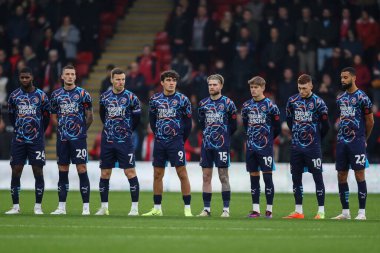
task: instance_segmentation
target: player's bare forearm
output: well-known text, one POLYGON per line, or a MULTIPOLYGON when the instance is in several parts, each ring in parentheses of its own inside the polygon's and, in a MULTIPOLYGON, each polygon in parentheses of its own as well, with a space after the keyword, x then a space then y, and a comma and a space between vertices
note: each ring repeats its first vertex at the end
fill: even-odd
POLYGON ((88 130, 91 125, 93 121, 93 111, 92 109, 88 109, 87 111, 86 109, 86 127, 88 130))
POLYGON ((366 139, 368 140, 371 134, 374 124, 374 120, 373 113, 372 113, 365 115, 365 119, 366 135, 366 139))

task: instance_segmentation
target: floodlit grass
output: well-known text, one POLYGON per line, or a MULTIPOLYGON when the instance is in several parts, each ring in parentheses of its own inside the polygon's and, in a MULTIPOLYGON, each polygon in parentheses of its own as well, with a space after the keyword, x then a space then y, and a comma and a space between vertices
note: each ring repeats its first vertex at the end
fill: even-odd
MULTIPOLYGON (((110 192, 110 216, 81 216, 81 200, 79 192, 70 192, 68 196, 67 216, 53 216, 48 214, 57 207, 58 198, 56 192, 46 192, 43 204, 44 216, 33 215, 34 191, 22 191, 20 198, 22 214, 14 216, 0 215, 0 252, 137 252, 178 252, 182 253, 187 252, 195 253, 204 252, 264 252, 380 252, 380 194, 369 194, 367 201, 367 221, 357 221, 313 220, 317 207, 315 195, 306 194, 304 202, 305 220, 285 220, 281 218, 294 210, 294 200, 292 194, 275 194, 274 217, 271 221, 264 218, 250 219, 245 217, 251 209, 251 199, 250 194, 232 193, 231 218, 220 218, 222 203, 220 193, 214 193, 212 204, 212 218, 184 217, 181 193, 163 193, 163 217, 128 217, 130 202, 129 192, 110 192)), ((335 194, 326 197, 326 216, 329 218, 340 213, 339 195, 335 194)), ((144 192, 140 194, 140 214, 149 211, 152 206, 152 193, 144 192)), ((196 193, 191 196, 193 215, 199 214, 203 206, 201 193, 196 193)), ((8 191, 0 191, 0 210, 3 214, 11 205, 10 195, 8 191)), ((95 213, 100 204, 99 192, 91 192, 91 214, 95 213)), ((358 207, 356 192, 350 196, 352 217, 355 217, 358 207)), ((265 212, 265 195, 261 195, 262 208, 261 212, 265 212)))

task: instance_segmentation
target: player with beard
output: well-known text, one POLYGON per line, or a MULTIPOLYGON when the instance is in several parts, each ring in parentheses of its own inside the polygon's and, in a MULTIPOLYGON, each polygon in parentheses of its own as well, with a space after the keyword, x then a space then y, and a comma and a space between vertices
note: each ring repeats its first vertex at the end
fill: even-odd
POLYGON ((14 128, 14 135, 12 140, 10 164, 12 169, 11 188, 11 194, 13 203, 13 207, 5 214, 16 214, 20 213, 19 201, 20 179, 26 160, 32 167, 35 179, 35 199, 34 214, 38 215, 43 214, 41 206, 44 190, 43 166, 45 165, 45 155, 44 132, 48 126, 50 117, 49 106, 49 102, 47 96, 44 92, 33 85, 33 76, 31 68, 24 68, 20 71, 19 78, 21 87, 12 92, 8 101, 8 109, 10 120, 14 128))
POLYGON ((203 136, 201 150, 201 159, 200 163, 203 173, 203 196, 204 208, 198 216, 203 217, 211 216, 211 208, 212 188, 211 183, 214 163, 218 170, 219 177, 222 187, 223 212, 220 217, 230 217, 230 212, 229 208, 231 193, 229 179, 228 168, 230 164, 230 137, 237 129, 236 116, 237 110, 233 101, 227 97, 221 94, 224 82, 224 78, 218 74, 214 74, 207 77, 208 87, 210 96, 200 101, 198 111, 200 125, 203 131, 203 136))
POLYGON ((82 215, 89 215, 90 182, 87 173, 87 144, 86 140, 87 136, 87 131, 93 121, 92 100, 89 93, 75 84, 76 76, 75 68, 69 64, 63 68, 61 77, 65 86, 54 91, 51 96, 51 110, 54 121, 58 120, 57 127, 57 143, 56 148, 58 160, 57 160, 59 172, 58 190, 59 202, 58 208, 50 214, 59 215, 66 214, 66 200, 69 187, 69 181, 68 176, 70 163, 76 164, 76 166, 80 182, 80 188, 83 204, 83 208, 82 215))
POLYGON ((336 169, 338 173, 338 184, 340 199, 342 206, 342 213, 332 219, 350 219, 349 200, 349 188, 347 182, 349 167, 354 171, 358 187, 358 191, 359 209, 358 214, 355 219, 360 220, 366 220, 365 210, 367 193, 367 188, 365 178, 365 168, 369 167, 366 151, 366 144, 374 125, 374 120, 372 110, 372 104, 368 96, 361 90, 356 87, 356 74, 355 69, 351 67, 346 67, 341 72, 341 78, 342 88, 345 92, 337 98, 337 103, 340 113, 337 141, 336 154, 336 169))

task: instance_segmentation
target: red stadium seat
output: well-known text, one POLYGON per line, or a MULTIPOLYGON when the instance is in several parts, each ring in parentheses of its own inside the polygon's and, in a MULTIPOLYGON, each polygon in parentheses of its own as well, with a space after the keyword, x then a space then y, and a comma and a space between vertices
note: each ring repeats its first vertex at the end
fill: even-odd
POLYGON ((82 51, 84 52, 79 52, 77 55, 77 63, 84 63, 90 65, 94 62, 93 61, 94 57, 92 52, 90 51, 82 51))
POLYGON ((164 44, 168 44, 169 42, 169 37, 167 32, 163 31, 162 32, 158 32, 156 35, 155 40, 155 45, 164 44))
POLYGON ((117 16, 112 12, 104 12, 100 14, 100 21, 101 25, 112 25, 112 26, 116 24, 117 18, 117 16))
POLYGON ((161 55, 166 54, 170 54, 170 45, 168 44, 158 44, 160 45, 156 45, 155 50, 161 55))
POLYGON ((90 69, 88 64, 82 63, 80 63, 76 65, 75 70, 76 68, 76 73, 79 79, 81 79, 88 76, 89 72, 90 69))

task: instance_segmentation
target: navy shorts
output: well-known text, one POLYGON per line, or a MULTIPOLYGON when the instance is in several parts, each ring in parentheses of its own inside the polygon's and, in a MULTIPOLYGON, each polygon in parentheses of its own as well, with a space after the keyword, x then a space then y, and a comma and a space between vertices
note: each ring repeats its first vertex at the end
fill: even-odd
POLYGON ((321 150, 316 149, 312 150, 299 150, 291 149, 290 162, 290 169, 292 174, 296 174, 305 172, 309 172, 313 174, 316 173, 320 173, 323 171, 322 166, 322 157, 321 150))
POLYGON ((273 152, 265 152, 267 153, 250 150, 246 150, 246 170, 249 172, 257 172, 261 171, 265 172, 274 171, 275 169, 274 161, 273 156, 273 152))
POLYGON ((365 141, 361 142, 357 142, 348 144, 344 143, 337 143, 336 150, 336 171, 348 171, 350 168, 354 170, 361 170, 369 167, 369 165, 366 152, 365 141))
POLYGON ((155 140, 154 144, 153 155, 153 166, 162 168, 166 167, 169 160, 172 167, 177 167, 186 165, 186 160, 184 147, 184 143, 181 137, 167 141, 155 140))
POLYGON ((70 163, 75 164, 83 164, 87 163, 88 159, 87 148, 87 143, 85 138, 81 139, 71 140, 65 141, 57 140, 56 150, 57 152, 57 163, 60 165, 69 165, 70 163))
POLYGON ((28 160, 28 165, 33 165, 43 167, 45 164, 45 155, 44 142, 42 141, 37 141, 34 143, 26 143, 22 142, 12 141, 11 148, 11 153, 10 164, 13 165, 25 165, 28 160))
POLYGON ((206 149, 202 147, 201 150, 200 166, 203 168, 213 168, 215 163, 215 167, 220 168, 228 168, 230 165, 230 151, 227 149, 222 149, 218 150, 212 149, 206 149))
POLYGON ((135 155, 132 140, 125 142, 108 142, 102 137, 100 157, 100 163, 99 167, 102 169, 117 168, 127 169, 131 168, 135 168, 135 155))

